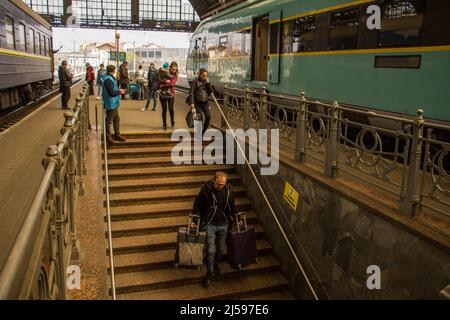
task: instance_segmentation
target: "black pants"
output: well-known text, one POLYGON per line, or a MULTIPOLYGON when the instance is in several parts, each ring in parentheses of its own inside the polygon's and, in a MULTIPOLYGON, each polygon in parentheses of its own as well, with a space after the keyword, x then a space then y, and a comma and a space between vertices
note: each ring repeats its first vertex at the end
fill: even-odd
POLYGON ((106 110, 106 132, 107 136, 111 135, 110 127, 111 123, 113 123, 115 136, 119 136, 120 134, 120 120, 118 108, 117 108, 113 110, 106 110))
POLYGON ((167 114, 167 109, 169 109, 169 112, 171 121, 171 125, 173 126, 175 122, 174 119, 174 102, 175 98, 173 97, 171 98, 160 98, 160 102, 162 107, 162 113, 163 127, 167 127, 167 120, 166 122, 167 114))
POLYGON ((89 95, 94 95, 94 86, 93 81, 88 81, 89 89, 89 95))
POLYGON ((210 123, 211 118, 211 114, 210 110, 209 103, 208 101, 204 102, 195 102, 195 104, 196 112, 201 114, 203 111, 203 126, 202 133, 204 134, 208 128, 210 123))
POLYGON ((71 95, 70 86, 61 86, 60 89, 61 94, 62 92, 61 99, 62 108, 68 108, 68 102, 70 98, 71 95))
MULTIPOLYGON (((128 84, 124 82, 125 83, 121 83, 120 86, 121 89, 127 90, 128 86, 128 84)), ((122 96, 121 94, 122 99, 125 99, 125 94, 123 94, 122 96)))

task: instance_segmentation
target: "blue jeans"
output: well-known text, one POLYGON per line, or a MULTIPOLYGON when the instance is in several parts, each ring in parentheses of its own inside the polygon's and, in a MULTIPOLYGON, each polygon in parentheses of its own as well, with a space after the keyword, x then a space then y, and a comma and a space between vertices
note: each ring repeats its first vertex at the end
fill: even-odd
POLYGON ((138 99, 144 99, 144 83, 137 82, 138 88, 138 99))
POLYGON ((145 108, 145 110, 147 110, 149 106, 151 98, 154 102, 153 110, 156 110, 157 105, 157 101, 156 94, 157 90, 155 89, 150 89, 148 94, 147 101, 145 108))
POLYGON ((101 97, 102 95, 102 83, 97 83, 98 89, 98 96, 101 97))
POLYGON ((207 253, 206 257, 207 265, 207 273, 214 273, 214 265, 219 263, 220 260, 225 251, 228 226, 226 222, 223 224, 211 224, 207 225, 206 230, 207 234, 206 238, 207 244, 207 253))

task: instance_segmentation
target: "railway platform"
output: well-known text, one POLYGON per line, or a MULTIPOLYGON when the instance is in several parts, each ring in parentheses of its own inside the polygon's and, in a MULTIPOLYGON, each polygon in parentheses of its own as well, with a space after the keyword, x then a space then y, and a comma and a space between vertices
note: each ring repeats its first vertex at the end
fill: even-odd
MULTIPOLYGON (((18 231, 28 211, 30 204, 34 197, 44 173, 44 169, 42 165, 42 158, 46 151, 48 146, 54 144, 60 135, 60 130, 64 119, 60 104, 60 93, 45 103, 32 113, 11 127, 0 133, 0 222, 0 269, 3 264, 11 246, 14 242, 18 231)), ((74 105, 76 96, 83 85, 79 83, 73 86, 70 105, 74 105)))

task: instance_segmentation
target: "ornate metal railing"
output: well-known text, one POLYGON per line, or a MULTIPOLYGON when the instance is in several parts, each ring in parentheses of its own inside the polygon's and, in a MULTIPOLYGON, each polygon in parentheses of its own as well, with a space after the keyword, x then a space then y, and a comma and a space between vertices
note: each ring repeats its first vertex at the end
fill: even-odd
POLYGON ((0 299, 65 299, 67 291, 66 272, 71 262, 79 260, 79 253, 75 220, 76 204, 79 195, 84 195, 83 175, 86 171, 86 161, 85 152, 88 148, 89 112, 88 85, 84 85, 76 100, 73 110, 64 113, 65 122, 61 130, 61 136, 56 145, 49 146, 43 162, 45 172, 24 222, 0 274, 0 299))
POLYGON ((307 98, 303 92, 297 97, 269 93, 265 90, 250 89, 247 85, 246 89, 225 87, 224 106, 224 116, 245 128, 279 129, 281 141, 286 149, 291 151, 294 159, 302 163, 308 162, 313 164, 322 163, 325 176, 334 178, 340 173, 349 175, 394 196, 393 200, 398 202, 398 208, 405 214, 415 216, 425 206, 434 212, 450 219, 450 126, 433 124, 425 121, 423 117, 424 111, 419 109, 416 117, 398 117, 348 106, 339 105, 337 101, 329 102, 319 101, 307 98))

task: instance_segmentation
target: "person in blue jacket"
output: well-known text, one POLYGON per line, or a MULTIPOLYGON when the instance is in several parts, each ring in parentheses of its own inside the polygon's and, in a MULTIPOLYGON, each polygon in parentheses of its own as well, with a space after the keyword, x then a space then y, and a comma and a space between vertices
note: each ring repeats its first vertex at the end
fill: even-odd
POLYGON ((121 101, 121 95, 125 93, 125 89, 119 89, 117 80, 114 75, 117 68, 113 65, 108 65, 106 71, 107 69, 107 73, 103 79, 102 91, 102 95, 105 111, 106 109, 106 133, 108 146, 114 144, 114 140, 119 141, 126 141, 126 139, 120 136, 120 125, 119 108, 121 101), (112 138, 110 128, 111 123, 113 123, 114 129, 114 139, 112 138))
POLYGON ((97 79, 98 93, 97 100, 101 100, 100 99, 102 95, 102 90, 103 84, 102 84, 104 76, 106 75, 106 71, 103 63, 99 65, 101 66, 100 67, 97 72, 97 79))

